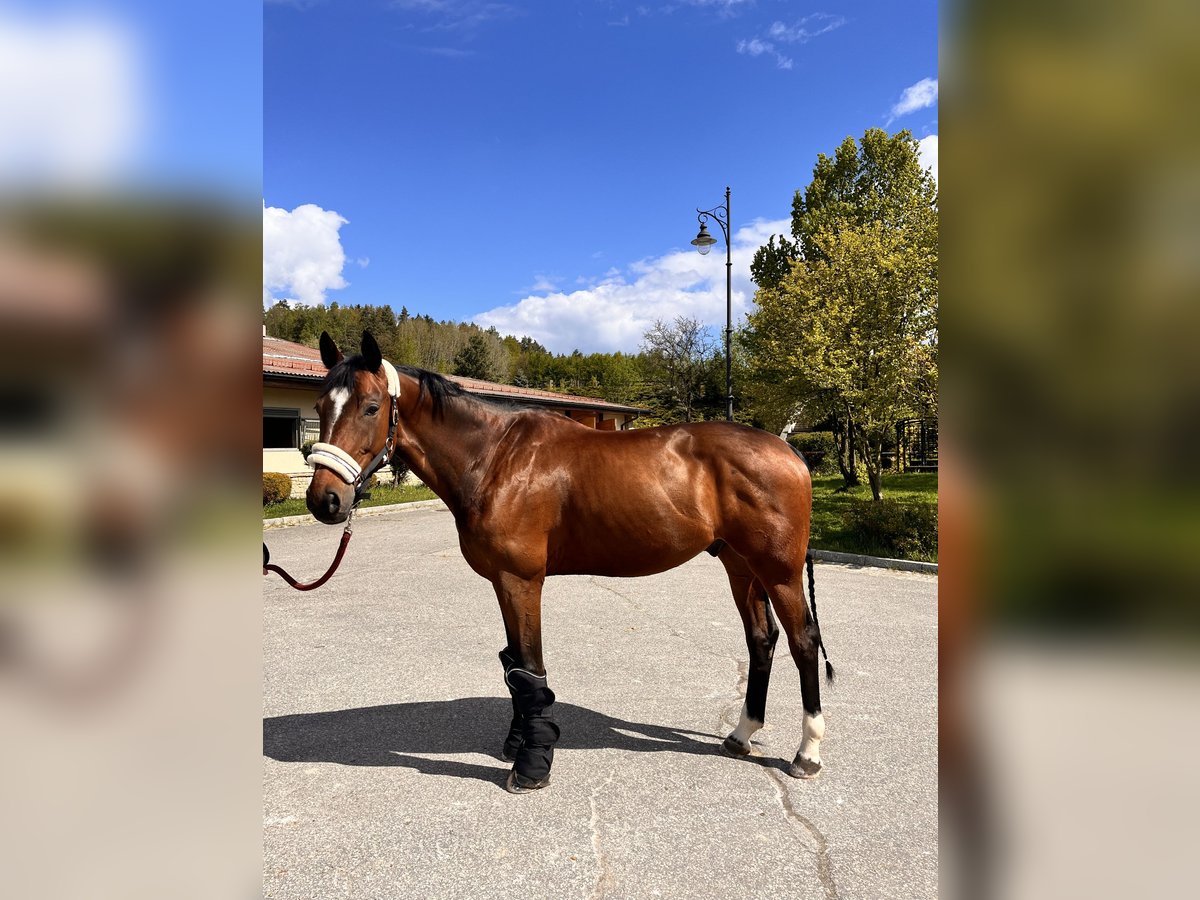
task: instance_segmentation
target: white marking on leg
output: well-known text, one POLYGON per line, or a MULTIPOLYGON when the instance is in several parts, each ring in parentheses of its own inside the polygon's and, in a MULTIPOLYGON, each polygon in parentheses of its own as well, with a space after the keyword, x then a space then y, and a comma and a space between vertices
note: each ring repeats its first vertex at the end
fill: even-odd
POLYGON ((739 722, 731 736, 741 744, 749 748, 752 735, 763 727, 763 722, 750 717, 747 710, 746 704, 744 702, 741 712, 739 722))
POLYGON ((330 443, 335 426, 343 411, 345 405, 350 397, 350 391, 346 388, 341 387, 331 390, 329 394, 332 405, 332 413, 329 422, 328 433, 324 442, 330 443))
POLYGON ((798 756, 811 762, 820 763, 819 745, 825 734, 825 727, 822 713, 819 712, 815 715, 803 714, 803 738, 799 749, 798 756))

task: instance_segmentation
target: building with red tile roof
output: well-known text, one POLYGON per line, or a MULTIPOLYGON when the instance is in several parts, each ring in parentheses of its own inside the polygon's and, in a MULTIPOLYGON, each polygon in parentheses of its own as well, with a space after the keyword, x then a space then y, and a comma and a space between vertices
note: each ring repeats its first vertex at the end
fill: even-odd
MULTIPOLYGON (((327 373, 318 349, 263 334, 263 380, 264 434, 263 471, 283 472, 293 476, 294 484, 310 474, 299 448, 307 441, 317 441, 319 426, 315 406, 319 388, 327 373)), ((459 385, 469 394, 496 402, 545 408, 601 430, 623 430, 647 410, 594 398, 502 384, 447 374, 447 379, 459 385)), ((297 491, 307 486, 297 483, 297 491)))

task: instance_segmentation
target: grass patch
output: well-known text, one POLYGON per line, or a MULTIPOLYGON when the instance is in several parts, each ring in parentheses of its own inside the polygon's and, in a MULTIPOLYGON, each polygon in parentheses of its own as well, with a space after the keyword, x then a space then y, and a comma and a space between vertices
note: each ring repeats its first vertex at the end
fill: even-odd
MULTIPOLYGON (((855 501, 870 500, 870 487, 865 483, 846 491, 839 491, 843 483, 841 475, 813 477, 813 512, 810 546, 817 549, 895 558, 897 554, 895 549, 864 538, 848 522, 855 501)), ((905 505, 936 505, 938 500, 938 473, 909 473, 905 474, 884 474, 883 479, 883 497, 905 505)), ((933 548, 904 554, 903 558, 932 562, 937 562, 936 537, 933 548)))
MULTIPOLYGON (((388 505, 423 500, 436 499, 436 495, 424 485, 410 485, 404 484, 399 486, 389 485, 379 485, 371 490, 371 498, 360 503, 360 508, 388 505)), ((264 505, 263 510, 263 519, 308 514, 304 498, 289 499, 280 502, 264 505)))

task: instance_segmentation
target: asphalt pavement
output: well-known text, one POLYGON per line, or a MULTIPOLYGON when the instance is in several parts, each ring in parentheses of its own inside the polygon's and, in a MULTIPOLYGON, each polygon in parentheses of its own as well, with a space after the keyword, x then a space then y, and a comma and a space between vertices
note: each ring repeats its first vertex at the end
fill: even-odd
MULTIPOLYGON (((310 593, 295 592, 274 575, 264 579, 264 895, 270 898, 729 898, 925 898, 938 894, 936 576, 817 563, 815 584, 823 635, 838 681, 822 688, 826 729, 821 777, 809 782, 784 774, 800 742, 802 709, 797 672, 781 638, 768 700, 766 728, 755 737, 762 757, 734 760, 717 751, 740 711, 747 659, 741 625, 719 562, 705 554, 668 573, 640 579, 551 577, 543 593, 545 659, 561 731, 550 787, 531 795, 511 796, 502 787, 510 767, 497 757, 512 712, 497 654, 505 639, 494 591, 462 560, 451 514, 427 506, 360 519, 341 568, 326 586, 310 593)), ((342 529, 312 524, 263 531, 273 559, 304 581, 325 571, 342 529)))

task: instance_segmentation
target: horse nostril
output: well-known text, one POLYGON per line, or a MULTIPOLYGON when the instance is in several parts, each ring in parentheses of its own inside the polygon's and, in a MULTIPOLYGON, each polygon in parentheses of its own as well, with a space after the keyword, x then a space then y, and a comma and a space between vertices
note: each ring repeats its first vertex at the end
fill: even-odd
POLYGON ((331 514, 336 514, 340 508, 340 498, 338 494, 332 490, 327 492, 326 497, 327 506, 331 514))

